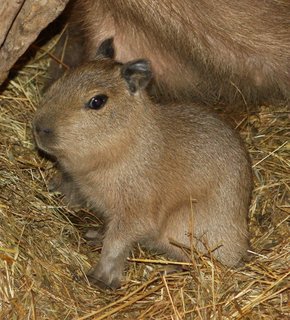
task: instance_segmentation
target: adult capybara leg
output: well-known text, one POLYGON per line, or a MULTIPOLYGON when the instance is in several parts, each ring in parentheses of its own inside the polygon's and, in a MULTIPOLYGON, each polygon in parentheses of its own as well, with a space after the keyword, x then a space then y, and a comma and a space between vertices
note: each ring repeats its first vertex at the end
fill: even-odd
POLYGON ((60 77, 65 71, 71 67, 79 65, 82 61, 83 53, 83 41, 81 33, 75 25, 69 25, 63 32, 53 52, 54 59, 52 59, 48 72, 49 78, 46 83, 46 88, 52 83, 60 77))
POLYGON ((62 29, 60 36, 52 52, 54 59, 51 60, 50 65, 48 71, 48 78, 46 82, 45 81, 44 91, 56 80, 61 77, 64 72, 71 67, 76 66, 80 64, 84 61, 84 42, 85 44, 84 34, 79 21, 79 16, 77 11, 75 10, 74 5, 75 1, 71 1, 62 14, 55 22, 57 29, 62 29))

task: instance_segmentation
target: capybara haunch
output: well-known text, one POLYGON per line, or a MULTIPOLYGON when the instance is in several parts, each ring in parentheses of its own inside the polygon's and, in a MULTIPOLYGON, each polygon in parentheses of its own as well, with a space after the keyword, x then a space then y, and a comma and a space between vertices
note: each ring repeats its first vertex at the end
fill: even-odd
POLYGON ((196 104, 156 104, 151 101, 144 89, 153 77, 148 60, 134 60, 122 65, 104 54, 112 56, 111 41, 107 40, 100 46, 97 58, 67 72, 47 90, 33 123, 35 139, 39 148, 55 157, 59 163, 62 173, 71 178, 65 180, 65 190, 69 190, 67 183, 71 184, 74 195, 86 200, 98 211, 102 212, 106 227, 100 261, 89 273, 90 281, 114 288, 119 286, 125 259, 133 245, 138 242, 149 248, 179 260, 186 260, 187 256, 179 246, 173 245, 172 241, 188 247, 192 244, 202 252, 205 244, 222 263, 234 267, 244 255, 248 248, 247 216, 252 184, 251 172, 248 156, 238 135, 211 111, 196 104))
POLYGON ((276 99, 290 100, 290 0, 284 0, 178 0, 105 0, 73 0, 68 11, 70 36, 66 44, 65 62, 69 65, 76 65, 81 62, 87 61, 94 57, 96 49, 104 39, 111 37, 115 38, 116 59, 124 63, 142 57, 150 60, 158 86, 153 84, 151 91, 166 98, 182 100, 196 98, 203 101, 217 101, 222 100, 231 102, 254 103, 268 102, 276 99))

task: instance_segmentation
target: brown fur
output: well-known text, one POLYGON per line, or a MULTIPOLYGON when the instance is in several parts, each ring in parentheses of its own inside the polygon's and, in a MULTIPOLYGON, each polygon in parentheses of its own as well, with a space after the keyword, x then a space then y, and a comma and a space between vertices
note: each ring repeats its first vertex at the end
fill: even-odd
POLYGON ((86 61, 94 57, 96 49, 104 39, 114 36, 117 60, 124 62, 141 57, 150 59, 158 84, 151 89, 164 99, 197 98, 206 101, 217 101, 221 99, 232 102, 253 103, 261 103, 279 99, 290 100, 290 0, 232 0, 183 0, 179 1, 171 0, 105 0, 75 0, 69 13, 71 37, 68 41, 74 43, 73 50, 67 50, 65 62, 75 65, 77 60, 86 61), (80 51, 76 50, 78 42, 80 51))
MULTIPOLYGON (((141 87, 134 92, 128 89, 129 80, 120 75, 127 65, 123 66, 110 59, 99 58, 68 72, 49 88, 35 117, 34 124, 34 134, 39 148, 56 157, 63 173, 71 178, 65 180, 65 190, 69 190, 66 185, 71 182, 73 195, 78 190, 81 199, 85 198, 94 208, 103 213, 106 228, 101 256, 97 266, 89 273, 91 281, 113 287, 119 287, 125 259, 134 243, 138 242, 176 259, 187 260, 187 257, 180 248, 170 243, 170 239, 190 247, 193 233, 193 243, 199 250, 204 251, 203 241, 212 249, 221 246, 213 253, 221 262, 229 266, 235 266, 245 254, 248 246, 247 216, 252 186, 251 170, 247 154, 238 135, 211 111, 197 104, 167 104, 161 105, 153 103, 141 87), (107 94, 108 100, 100 110, 93 110, 84 106, 90 98, 98 94, 107 94)), ((142 75, 138 74, 133 80, 140 84, 142 75)))

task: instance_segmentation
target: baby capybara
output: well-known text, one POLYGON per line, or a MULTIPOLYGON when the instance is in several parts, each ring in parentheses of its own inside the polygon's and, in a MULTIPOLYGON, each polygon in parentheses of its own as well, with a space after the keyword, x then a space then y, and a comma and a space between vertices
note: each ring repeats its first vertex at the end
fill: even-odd
MULTIPOLYGON (((252 186, 251 169, 247 153, 237 133, 210 110, 197 104, 157 104, 148 97, 145 89, 152 78, 150 63, 146 60, 135 60, 122 64, 112 59, 113 52, 111 38, 100 45, 96 59, 68 71, 48 89, 36 114, 33 124, 35 139, 39 148, 56 158, 63 174, 70 177, 63 182, 71 185, 74 196, 88 201, 97 211, 101 212, 106 225, 100 261, 89 273, 90 280, 99 285, 114 288, 119 287, 126 257, 133 245, 138 242, 151 249, 175 259, 185 261, 188 257, 177 243, 187 247, 193 245, 202 252, 209 247, 217 259, 229 266, 235 266, 246 253, 248 245, 247 217, 252 186)), ((69 193, 70 188, 66 185, 65 189, 69 193)))

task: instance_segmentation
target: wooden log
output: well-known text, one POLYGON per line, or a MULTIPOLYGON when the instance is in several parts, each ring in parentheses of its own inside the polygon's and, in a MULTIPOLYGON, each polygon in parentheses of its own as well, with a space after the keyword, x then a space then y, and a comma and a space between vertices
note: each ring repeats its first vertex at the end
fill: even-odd
POLYGON ((5 80, 10 70, 19 57, 24 53, 29 46, 37 37, 42 30, 61 13, 69 0, 15 0, 17 1, 2 0, 0 11, 0 84, 5 80))
POLYGON ((17 16, 25 0, 13 1, 7 0, 3 0, 1 1, 0 14, 1 27, 0 32, 0 48, 1 48, 9 30, 11 27, 13 22, 17 16))

